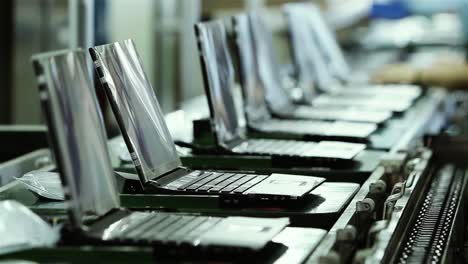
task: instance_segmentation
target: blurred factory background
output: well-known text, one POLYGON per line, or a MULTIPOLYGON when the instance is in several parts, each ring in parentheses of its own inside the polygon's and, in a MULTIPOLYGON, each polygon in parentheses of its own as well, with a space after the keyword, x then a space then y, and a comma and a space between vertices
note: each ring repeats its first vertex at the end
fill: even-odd
MULTIPOLYGON (((284 31, 283 19, 278 7, 289 1, 283 0, 157 0, 112 0, 7 0, 0 3, 2 41, 0 43, 1 61, 0 82, 0 124, 41 124, 42 120, 30 60, 31 54, 52 50, 79 47, 86 47, 133 37, 137 44, 146 70, 166 112, 177 109, 182 101, 203 93, 201 76, 192 25, 197 21, 233 13, 241 9, 267 6, 271 11, 271 24, 277 36, 277 45, 283 64, 287 65, 289 61, 288 47, 281 41, 286 41, 287 35, 284 31)), ((318 1, 324 9, 327 21, 340 32, 339 36, 344 42, 351 43, 353 39, 367 40, 367 45, 379 45, 391 42, 403 45, 414 37, 422 38, 425 33, 424 27, 430 27, 436 30, 445 31, 445 41, 455 42, 461 36, 462 24, 455 15, 438 16, 435 24, 429 24, 428 16, 415 18, 414 14, 426 15, 441 11, 455 11, 456 0, 442 1, 322 0, 318 1), (387 20, 400 19, 400 23, 392 26, 395 31, 381 30, 390 27, 387 20), (386 19, 374 19, 369 24, 369 18, 381 17, 386 19), (411 14, 413 15, 405 22, 403 18, 411 14), (348 29, 353 29, 353 34, 346 34, 348 29), (363 32, 359 31, 360 27, 366 28, 363 32), (404 9, 399 2, 405 2, 404 9)), ((444 32, 438 32, 437 37, 444 36, 444 32)))

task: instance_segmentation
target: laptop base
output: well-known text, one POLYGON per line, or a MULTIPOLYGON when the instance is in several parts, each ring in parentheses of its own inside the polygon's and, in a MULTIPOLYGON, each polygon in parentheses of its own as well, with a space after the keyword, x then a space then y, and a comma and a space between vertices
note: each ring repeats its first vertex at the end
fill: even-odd
MULTIPOLYGON (((204 214, 212 214, 222 216, 239 216, 262 217, 289 217, 292 226, 301 227, 309 227, 329 229, 338 218, 359 189, 359 185, 354 183, 332 182, 325 182, 312 191, 304 201, 303 205, 299 207, 289 208, 283 208, 276 206, 271 206, 263 208, 255 207, 247 207, 239 208, 222 206, 220 200, 220 196, 210 195, 175 195, 157 194, 131 193, 124 192, 120 197, 123 205, 129 208, 136 209, 159 208, 173 208, 177 211, 190 212, 196 212, 204 214)), ((132 181, 136 185, 140 183, 137 181, 132 181)), ((129 179, 125 185, 128 185, 129 179)))
MULTIPOLYGON (((227 194, 220 194, 212 193, 218 197, 219 204, 219 208, 241 209, 248 208, 266 208, 270 207, 287 208, 303 208, 310 201, 310 197, 306 196, 298 198, 293 197, 285 195, 261 195, 255 194, 255 195, 227 194)), ((142 191, 147 194, 156 193, 160 194, 185 195, 197 195, 197 192, 184 192, 172 191, 167 189, 155 187, 150 184, 142 191)), ((209 193, 203 195, 210 195, 209 193)))
POLYGON ((152 183, 148 183, 146 186, 142 187, 139 181, 131 180, 126 180, 124 184, 123 191, 124 194, 128 194, 151 195, 155 194, 162 195, 167 195, 185 197, 197 197, 210 199, 210 197, 216 197, 217 203, 217 208, 241 209, 248 208, 267 208, 271 207, 280 208, 302 208, 308 204, 311 200, 309 194, 302 197, 296 197, 285 195, 273 195, 251 194, 238 194, 232 193, 228 194, 220 193, 202 193, 194 191, 178 191, 162 188, 152 183))
MULTIPOLYGON (((194 170, 214 170, 237 171, 242 171, 251 173, 262 174, 281 173, 301 175, 311 175, 323 177, 330 181, 363 183, 375 169, 378 165, 381 157, 386 153, 382 151, 364 150, 354 158, 355 162, 353 166, 345 168, 324 166, 314 166, 306 167, 302 166, 292 167, 278 167, 278 164, 272 164, 272 157, 266 156, 232 155, 216 155, 212 154, 208 155, 198 155, 190 153, 185 153, 181 155, 181 159, 184 165, 194 170)), ((136 173, 133 164, 123 163, 115 170, 131 173, 136 173)))
POLYGON ((324 177, 329 181, 341 181, 363 183, 379 164, 380 159, 384 152, 380 151, 371 151, 365 150, 356 156, 352 165, 347 167, 341 166, 316 166, 310 165, 309 167, 301 166, 278 166, 282 164, 274 163, 272 157, 266 156, 230 155, 206 155, 186 154, 181 157, 183 164, 193 169, 239 170, 252 172, 260 174, 279 173, 284 173, 306 175, 311 175, 324 177))
MULTIPOLYGON (((109 263, 165 263, 156 258, 153 248, 148 246, 144 247, 96 246, 80 245, 78 246, 58 246, 50 248, 28 248, 11 253, 2 255, 2 259, 8 260, 15 259, 26 260, 39 263, 95 263, 98 256, 100 260, 104 260, 109 263)), ((275 259, 271 256, 265 259, 260 260, 259 263, 276 263, 283 260, 283 263, 298 264, 304 263, 317 246, 322 240, 326 234, 325 230, 310 228, 296 228, 288 227, 273 240, 278 243, 284 244, 288 248, 282 255, 275 259)), ((228 260, 222 263, 230 263, 228 260)))
POLYGON ((206 261, 234 263, 248 263, 253 260, 256 263, 268 263, 277 258, 286 252, 287 248, 283 245, 277 243, 271 242, 263 249, 258 251, 235 247, 213 246, 195 246, 187 244, 182 244, 178 245, 171 243, 164 243, 127 240, 113 241, 104 241, 83 235, 82 233, 69 230, 62 230, 62 242, 58 245, 61 247, 74 247, 84 245, 94 247, 134 247, 147 247, 151 248, 153 257, 157 260, 163 261, 169 261, 172 263, 179 261, 206 261), (233 259, 236 259, 236 262, 229 262, 233 259))

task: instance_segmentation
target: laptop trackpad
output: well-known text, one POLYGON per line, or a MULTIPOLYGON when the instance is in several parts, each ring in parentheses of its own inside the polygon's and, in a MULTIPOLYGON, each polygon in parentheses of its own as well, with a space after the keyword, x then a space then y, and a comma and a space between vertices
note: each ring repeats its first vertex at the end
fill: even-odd
POLYGON ((323 182, 326 180, 320 177, 305 176, 285 174, 272 174, 272 175, 260 183, 246 191, 246 194, 256 194, 279 195, 302 196, 308 193, 323 182))
POLYGON ((237 247, 250 248, 254 250, 259 250, 263 248, 279 233, 290 223, 288 218, 267 219, 246 217, 226 217, 211 230, 204 234, 200 238, 200 244, 205 245, 219 245, 237 247))
POLYGON ((337 158, 341 159, 350 160, 366 148, 366 144, 349 143, 345 142, 327 141, 320 141, 316 146, 305 153, 306 155, 310 156, 332 158, 337 158))

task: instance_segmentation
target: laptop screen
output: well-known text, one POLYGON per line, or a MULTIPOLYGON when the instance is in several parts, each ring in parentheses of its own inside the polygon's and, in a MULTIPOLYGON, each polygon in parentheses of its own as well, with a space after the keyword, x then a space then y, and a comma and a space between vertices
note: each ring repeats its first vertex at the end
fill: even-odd
POLYGON ((307 14, 307 19, 311 20, 308 24, 313 32, 314 32, 318 42, 320 50, 329 66, 331 71, 334 76, 339 78, 344 81, 350 78, 350 72, 349 66, 346 61, 345 57, 334 35, 334 34, 325 21, 321 13, 321 10, 314 4, 309 3, 305 4, 302 4, 298 4, 307 14))
POLYGON ((270 108, 277 113, 282 113, 287 112, 293 103, 288 93, 282 83, 280 65, 274 49, 272 32, 268 29, 260 14, 254 13, 249 14, 253 39, 254 43, 256 60, 260 79, 266 91, 266 99, 270 108))
POLYGON ((100 79, 120 128, 141 181, 145 183, 179 167, 181 162, 176 151, 174 143, 166 124, 155 93, 147 77, 135 46, 132 40, 125 40, 111 44, 94 47, 90 51, 95 63, 100 79))
POLYGON ((334 83, 333 77, 319 47, 318 40, 311 30, 312 26, 310 25, 311 21, 309 17, 310 15, 307 8, 310 4, 296 3, 284 5, 283 12, 285 13, 291 38, 291 43, 294 62, 298 70, 298 76, 299 86, 303 91, 305 100, 311 101, 315 94, 313 87, 314 84, 318 84, 320 88, 327 87, 334 83))
POLYGON ((235 83, 233 64, 228 49, 226 32, 224 26, 221 21, 211 21, 202 23, 196 24, 196 31, 199 43, 202 67, 205 75, 205 87, 210 105, 210 110, 214 124, 216 136, 219 144, 227 145, 233 141, 245 138, 246 132, 245 124, 242 123, 236 109, 233 92, 233 88, 235 83))
POLYGON ((233 19, 234 26, 235 40, 239 58, 241 84, 244 96, 244 103, 245 105, 244 110, 246 114, 247 121, 252 123, 270 118, 270 114, 265 100, 266 92, 258 77, 258 70, 256 64, 256 59, 254 55, 254 47, 250 25, 249 18, 246 14, 235 15, 233 19))
POLYGON ((33 56, 33 60, 39 85, 39 93, 48 126, 51 143, 54 151, 55 160, 61 176, 66 198, 70 204, 72 222, 76 225, 81 225, 84 216, 88 214, 102 215, 120 206, 119 197, 116 188, 116 184, 109 156, 107 145, 107 138, 93 85, 87 65, 84 50, 40 54, 33 56))

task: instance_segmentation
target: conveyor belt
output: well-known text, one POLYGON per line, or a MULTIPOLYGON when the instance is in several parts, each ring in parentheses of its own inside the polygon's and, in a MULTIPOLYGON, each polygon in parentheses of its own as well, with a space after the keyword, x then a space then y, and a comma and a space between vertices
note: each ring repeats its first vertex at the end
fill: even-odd
POLYGON ((445 251, 448 245, 449 235, 453 225, 457 205, 461 196, 461 192, 464 170, 458 169, 451 165, 446 165, 435 176, 427 193, 423 203, 419 210, 418 216, 410 229, 411 231, 402 244, 402 249, 397 258, 397 263, 441 263, 445 251))

